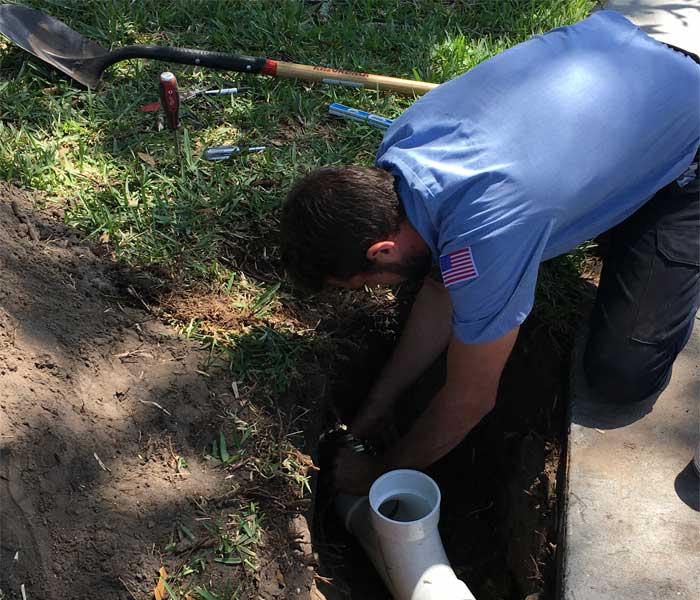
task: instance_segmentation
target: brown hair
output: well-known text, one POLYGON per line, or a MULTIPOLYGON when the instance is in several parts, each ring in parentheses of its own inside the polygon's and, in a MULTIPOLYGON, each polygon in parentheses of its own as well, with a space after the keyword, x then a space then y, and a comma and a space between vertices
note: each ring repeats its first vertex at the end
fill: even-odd
POLYGON ((328 277, 344 280, 370 269, 371 263, 366 256, 367 249, 374 243, 390 236, 398 231, 405 214, 394 185, 394 177, 384 169, 356 166, 342 167, 324 167, 310 173, 297 182, 289 192, 282 216, 282 256, 285 267, 295 281, 312 289, 320 289, 328 277))

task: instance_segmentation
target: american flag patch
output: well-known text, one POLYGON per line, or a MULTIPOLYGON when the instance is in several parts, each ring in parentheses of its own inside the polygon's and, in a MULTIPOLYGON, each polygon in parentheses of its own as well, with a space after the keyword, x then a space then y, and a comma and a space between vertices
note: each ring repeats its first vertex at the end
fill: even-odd
POLYGON ((478 272, 472 256, 471 247, 466 247, 440 256, 439 263, 444 285, 447 287, 476 278, 478 276, 478 272))

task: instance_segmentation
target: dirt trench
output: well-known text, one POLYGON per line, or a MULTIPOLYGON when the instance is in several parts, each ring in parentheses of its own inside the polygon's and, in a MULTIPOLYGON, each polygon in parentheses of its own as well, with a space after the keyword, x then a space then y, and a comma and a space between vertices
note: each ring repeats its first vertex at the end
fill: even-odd
MULTIPOLYGON (((188 554, 163 556, 162 551, 182 523, 194 532, 199 521, 232 512, 231 482, 205 451, 221 427, 223 413, 237 408, 229 376, 203 371, 206 355, 145 311, 153 278, 118 266, 106 253, 60 223, 62 215, 55 211, 34 211, 31 197, 14 187, 0 181, 0 598, 84 599, 98 597, 106 599, 151 599, 161 565, 173 572, 188 554)), ((235 567, 211 564, 202 578, 204 584, 237 580, 240 598, 308 598, 313 586, 313 568, 309 566, 308 529, 303 515, 270 510, 265 534, 258 547, 261 568, 253 575, 235 567)))
MULTIPOLYGON (((457 448, 427 471, 439 484, 442 494, 440 530, 445 549, 456 573, 479 600, 554 600, 557 596, 557 572, 562 466, 566 436, 566 389, 571 338, 553 335, 543 316, 536 311, 523 325, 516 345, 503 374, 496 409, 481 422, 457 448)), ((329 600, 390 600, 390 595, 356 540, 345 531, 333 509, 333 498, 326 487, 320 487, 314 524, 315 545, 320 557, 319 574, 325 578, 319 587, 329 600)), ((392 340, 382 336, 366 342, 364 351, 356 354, 336 376, 333 392, 334 412, 348 423, 391 350, 392 340)), ((443 384, 446 358, 442 357, 399 402, 401 409, 393 416, 399 431, 404 431, 443 384)), ((401 321, 406 319, 412 291, 400 304, 401 321)), ((321 470, 332 461, 332 449, 322 454, 321 470)), ((581 293, 581 306, 590 301, 590 295, 581 293)))

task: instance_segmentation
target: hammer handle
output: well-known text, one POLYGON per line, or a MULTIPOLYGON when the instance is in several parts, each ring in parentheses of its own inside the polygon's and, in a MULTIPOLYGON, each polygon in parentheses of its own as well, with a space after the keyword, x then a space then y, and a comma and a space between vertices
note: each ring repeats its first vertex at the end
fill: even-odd
POLYGON ((179 109, 180 101, 177 84, 177 80, 173 74, 169 72, 165 72, 160 74, 159 83, 159 92, 161 105, 165 113, 169 129, 175 131, 179 125, 179 109))

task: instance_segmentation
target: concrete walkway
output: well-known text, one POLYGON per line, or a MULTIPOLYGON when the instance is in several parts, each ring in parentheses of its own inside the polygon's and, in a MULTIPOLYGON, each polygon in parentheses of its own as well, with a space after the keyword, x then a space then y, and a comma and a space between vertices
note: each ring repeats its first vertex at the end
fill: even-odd
POLYGON ((606 3, 605 8, 619 12, 638 25, 647 33, 665 43, 669 43, 700 55, 700 0, 611 0, 606 3))
MULTIPOLYGON (((585 383, 580 362, 583 342, 577 350, 573 373, 564 537, 562 543, 564 550, 561 590, 564 600, 699 600, 700 593, 700 481, 692 467, 692 456, 700 438, 700 315, 690 342, 676 361, 670 383, 655 402, 649 402, 634 411, 603 409, 585 383)), ((605 7, 620 12, 661 41, 700 53, 700 0, 612 0, 605 7)))
POLYGON ((693 337, 675 363, 671 381, 659 398, 634 409, 608 409, 595 402, 583 379, 580 361, 582 350, 576 353, 578 360, 572 378, 572 420, 570 434, 564 558, 563 597, 567 600, 698 600, 700 593, 700 482, 692 467, 691 458, 700 437, 698 399, 700 395, 700 321, 698 317, 693 337))

